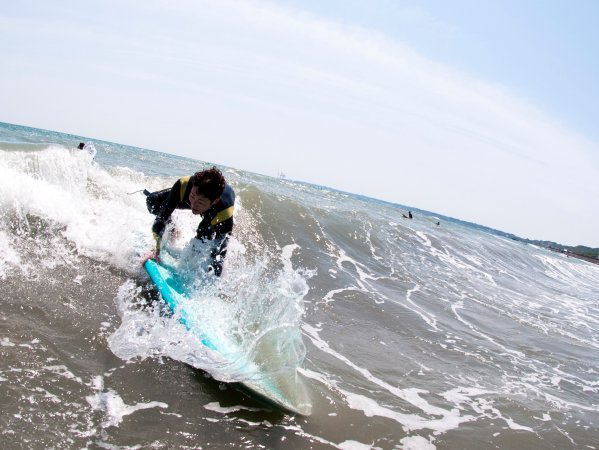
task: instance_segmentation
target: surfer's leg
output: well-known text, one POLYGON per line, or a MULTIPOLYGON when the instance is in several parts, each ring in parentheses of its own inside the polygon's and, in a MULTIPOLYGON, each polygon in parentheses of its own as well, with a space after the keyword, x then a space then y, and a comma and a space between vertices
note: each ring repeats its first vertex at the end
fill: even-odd
POLYGON ((215 275, 220 277, 222 273, 223 267, 224 259, 226 255, 229 238, 229 233, 220 239, 215 239, 215 245, 211 252, 211 264, 208 270, 210 271, 214 271, 215 275))

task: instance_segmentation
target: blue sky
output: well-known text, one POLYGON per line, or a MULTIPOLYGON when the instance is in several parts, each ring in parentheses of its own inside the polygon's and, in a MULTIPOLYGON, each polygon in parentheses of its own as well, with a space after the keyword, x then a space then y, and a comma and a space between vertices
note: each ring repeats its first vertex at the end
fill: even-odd
POLYGON ((0 56, 4 62, 0 77, 0 121, 56 130, 183 155, 269 175, 285 172, 289 177, 412 206, 490 226, 525 237, 599 247, 599 182, 599 131, 595 124, 599 111, 599 35, 599 1, 402 1, 380 0, 276 1, 249 0, 53 1, 6 2, 0 10, 0 56))
POLYGON ((598 139, 599 135, 596 118, 599 114, 599 95, 596 85, 599 78, 599 2, 595 0, 402 0, 331 0, 323 1, 283 0, 285 4, 298 8, 306 8, 328 19, 357 24, 379 30, 390 36, 411 46, 431 59, 459 68, 481 79, 503 84, 519 96, 529 98, 545 111, 559 118, 569 126, 598 139))

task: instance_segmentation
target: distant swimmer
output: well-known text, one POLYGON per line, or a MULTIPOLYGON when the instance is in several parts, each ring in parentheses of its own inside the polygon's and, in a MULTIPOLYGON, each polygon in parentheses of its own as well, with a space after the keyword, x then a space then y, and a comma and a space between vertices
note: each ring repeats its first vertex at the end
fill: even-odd
POLYGON ((438 226, 440 226, 440 221, 437 221, 436 224, 438 226))
POLYGON ((96 150, 93 145, 93 144, 88 145, 82 142, 80 142, 77 147, 77 150, 85 151, 91 155, 92 159, 95 159, 96 154, 96 150))
POLYGON ((404 214, 402 214, 403 219, 404 218, 413 219, 413 215, 412 215, 411 211, 409 211, 407 216, 404 214))

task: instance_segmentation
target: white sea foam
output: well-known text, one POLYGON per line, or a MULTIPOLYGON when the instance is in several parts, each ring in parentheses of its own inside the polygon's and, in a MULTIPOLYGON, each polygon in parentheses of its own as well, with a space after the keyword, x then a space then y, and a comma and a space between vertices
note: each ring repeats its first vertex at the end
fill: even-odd
POLYGON ((468 415, 461 416, 457 409, 448 410, 434 406, 419 396, 426 391, 415 389, 400 389, 373 375, 370 371, 351 362, 348 358, 333 350, 328 343, 319 337, 317 329, 308 325, 302 327, 315 346, 338 359, 364 376, 364 378, 378 386, 383 388, 398 398, 411 404, 430 416, 441 416, 441 419, 430 419, 413 414, 403 414, 381 406, 374 399, 340 389, 336 384, 328 380, 328 385, 335 385, 338 392, 342 393, 351 408, 363 411, 367 417, 378 416, 385 417, 401 423, 405 430, 411 430, 429 428, 439 432, 444 432, 455 427, 464 422, 472 421, 475 417, 468 415))
MULTIPOLYGON (((0 167, 3 175, 0 179, 0 190, 3 194, 0 203, 4 209, 13 211, 22 227, 28 228, 29 215, 39 217, 59 227, 60 234, 73 243, 80 254, 111 263, 125 270, 137 265, 142 254, 151 248, 152 240, 150 230, 151 218, 145 210, 141 194, 135 197, 126 194, 139 186, 135 181, 144 177, 128 169, 111 169, 113 174, 93 163, 91 156, 85 152, 74 152, 61 148, 51 148, 40 152, 1 152, 0 167)), ((53 251, 64 251, 63 245, 59 244, 53 251)), ((17 256, 13 253, 9 257, 14 261, 17 256)), ((0 235, 0 246, 5 240, 0 235)))
POLYGON ((106 415, 106 420, 103 422, 102 427, 118 426, 122 422, 124 417, 140 410, 154 408, 168 408, 167 403, 153 401, 144 403, 141 402, 134 405, 127 405, 119 395, 113 389, 106 392, 102 392, 86 397, 86 399, 92 408, 98 410, 103 411, 106 415))
POLYGON ((437 321, 434 315, 427 312, 420 306, 415 303, 412 299, 412 294, 420 290, 420 286, 416 285, 411 289, 406 292, 406 301, 413 306, 409 307, 405 304, 404 306, 415 313, 422 318, 422 320, 428 324, 434 331, 439 331, 439 328, 437 326, 437 321))
POLYGON ((228 407, 223 407, 217 402, 211 402, 203 406, 205 409, 222 414, 228 414, 245 410, 248 411, 259 411, 262 409, 242 406, 241 405, 228 407))
POLYGON ((20 267, 22 263, 21 258, 15 249, 10 244, 11 240, 8 234, 0 229, 0 279, 6 279, 7 275, 10 271, 20 267))
POLYGON ((329 303, 334 301, 335 294, 339 294, 344 292, 355 291, 361 292, 363 290, 357 287, 348 287, 346 288, 335 289, 328 292, 327 293, 321 300, 325 305, 329 303))
POLYGON ((430 419, 413 414, 408 414, 400 413, 382 406, 372 399, 363 395, 346 392, 346 400, 352 409, 361 410, 368 417, 378 416, 393 420, 401 424, 406 432, 423 429, 430 429, 439 433, 443 433, 456 428, 462 423, 474 421, 475 417, 471 415, 461 415, 457 409, 453 409, 445 412, 442 418, 436 419, 430 419))
POLYGON ((335 443, 324 438, 307 432, 297 425, 280 425, 280 428, 290 431, 294 432, 298 436, 305 438, 309 442, 317 442, 334 448, 338 448, 335 443))
POLYGON ((510 429, 534 432, 533 428, 517 424, 513 419, 502 414, 500 410, 492 405, 492 402, 487 399, 487 396, 497 393, 474 387, 458 387, 441 394, 444 398, 461 408, 468 406, 483 417, 487 417, 491 419, 496 419, 503 420, 510 429))
POLYGON ((351 440, 347 440, 337 444, 337 446, 336 447, 342 450, 375 450, 380 448, 378 447, 374 447, 370 445, 358 442, 359 441, 351 440))
POLYGON ((43 393, 44 399, 48 400, 54 403, 62 403, 62 400, 56 395, 51 393, 45 389, 36 386, 35 391, 39 393, 43 393))
POLYGON ((0 345, 6 347, 13 347, 17 344, 12 343, 8 337, 4 337, 0 342, 0 345))
POLYGON ((402 450, 435 450, 436 446, 432 442, 421 436, 409 436, 401 439, 400 441, 402 450))
POLYGON ((75 375, 64 365, 54 365, 50 366, 45 366, 43 369, 59 376, 67 379, 72 380, 80 384, 84 384, 83 380, 79 377, 75 375))
POLYGON ((339 255, 337 259, 337 264, 338 268, 342 271, 346 271, 348 270, 344 267, 344 263, 348 263, 352 265, 355 269, 357 273, 359 278, 360 279, 355 281, 364 289, 364 285, 361 283, 367 280, 371 279, 377 279, 372 275, 368 273, 368 268, 354 259, 348 256, 345 251, 341 248, 336 248, 339 255))

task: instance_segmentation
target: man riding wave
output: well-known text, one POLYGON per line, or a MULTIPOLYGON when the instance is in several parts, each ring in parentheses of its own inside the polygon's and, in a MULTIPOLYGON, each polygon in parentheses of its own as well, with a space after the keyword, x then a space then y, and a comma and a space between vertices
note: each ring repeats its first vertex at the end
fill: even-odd
POLYGON ((219 276, 222 272, 222 266, 227 249, 228 241, 233 229, 233 218, 235 194, 231 186, 227 184, 221 172, 215 166, 189 176, 183 177, 176 181, 172 188, 152 193, 145 191, 148 210, 156 216, 152 229, 156 242, 156 249, 149 257, 160 262, 160 249, 161 239, 175 209, 191 209, 192 214, 201 215, 202 219, 197 228, 196 237, 203 242, 211 242, 211 263, 209 269, 219 276))

